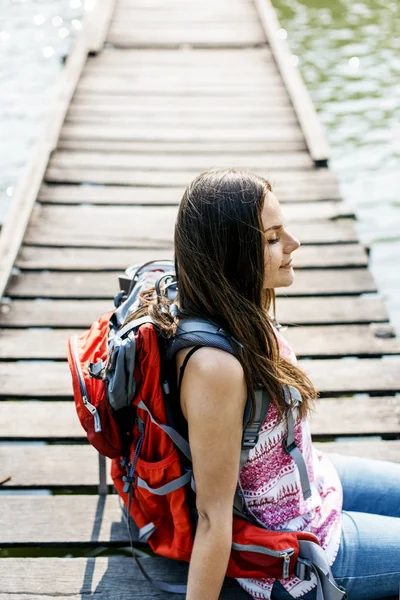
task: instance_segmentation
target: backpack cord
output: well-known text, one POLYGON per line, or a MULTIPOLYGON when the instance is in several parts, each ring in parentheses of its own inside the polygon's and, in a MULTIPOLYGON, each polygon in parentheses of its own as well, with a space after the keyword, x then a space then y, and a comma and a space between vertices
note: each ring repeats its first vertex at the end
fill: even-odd
POLYGON ((142 565, 139 559, 138 554, 134 547, 131 527, 130 516, 130 511, 131 503, 133 496, 133 491, 132 486, 129 491, 126 521, 132 555, 136 563, 146 580, 158 589, 163 591, 172 593, 185 595, 187 591, 187 584, 168 584, 168 583, 153 579, 146 571, 142 565))
POLYGON ((179 372, 178 392, 180 391, 182 383, 183 376, 188 362, 191 356, 198 350, 204 346, 196 346, 190 350, 185 357, 185 358, 179 372))

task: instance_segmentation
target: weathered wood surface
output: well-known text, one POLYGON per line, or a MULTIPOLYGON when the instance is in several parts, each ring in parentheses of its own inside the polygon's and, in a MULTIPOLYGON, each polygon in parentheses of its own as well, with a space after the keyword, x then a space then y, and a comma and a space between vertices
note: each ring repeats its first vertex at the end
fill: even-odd
MULTIPOLYGON (((245 103, 248 109, 257 108, 267 108, 279 102, 282 106, 291 106, 290 102, 287 96, 277 91, 275 94, 267 95, 264 98, 262 95, 249 97, 243 96, 215 94, 179 95, 164 95, 150 94, 138 96, 135 100, 136 106, 144 108, 155 107, 161 108, 167 103, 175 104, 176 108, 186 108, 197 104, 201 104, 205 107, 210 109, 217 108, 223 108, 225 105, 230 108, 236 108, 241 106, 245 103)), ((119 92, 98 94, 88 91, 77 92, 74 98, 73 105, 86 106, 96 103, 99 105, 114 105, 116 110, 124 108, 132 103, 132 98, 130 94, 124 94, 122 90, 119 92)), ((292 137, 296 139, 303 138, 299 132, 300 128, 294 128, 295 132, 292 137)), ((205 139, 216 139, 220 136, 210 133, 205 135, 205 139)), ((236 130, 229 139, 233 139, 239 134, 236 130)), ((75 128, 82 133, 83 127, 75 128)), ((154 127, 152 133, 151 129, 149 135, 154 135, 154 127)))
MULTIPOLYGON (((186 186, 198 175, 198 171, 134 171, 130 172, 100 171, 93 169, 77 170, 68 170, 61 168, 48 168, 45 179, 47 183, 85 183, 112 185, 169 187, 186 186)), ((329 200, 338 198, 337 182, 330 172, 325 172, 321 170, 308 172, 304 171, 289 171, 284 175, 266 169, 262 170, 255 170, 255 172, 267 178, 275 189, 280 181, 285 180, 284 188, 294 197, 298 189, 299 199, 306 199, 309 195, 316 199, 329 200)))
MULTIPOLYGON (((123 171, 135 169, 144 170, 173 170, 177 171, 196 170, 200 172, 209 167, 210 157, 202 155, 175 154, 171 155, 159 154, 142 154, 81 152, 77 151, 72 152, 58 151, 52 157, 49 168, 86 169, 103 169, 123 171)), ((311 169, 314 165, 307 152, 277 153, 264 154, 249 154, 244 156, 225 154, 212 156, 213 163, 221 168, 231 168, 232 164, 237 168, 250 169, 250 170, 267 168, 272 170, 293 169, 311 169)), ((199 129, 204 129, 204 124, 199 124, 199 129)), ((260 130, 256 125, 255 130, 260 130)))
MULTIPOLYGON (((396 356, 379 359, 359 359, 355 358, 335 359, 300 360, 299 364, 309 375, 323 396, 363 393, 381 394, 394 393, 398 392, 398 382, 400 370, 400 358, 396 356)), ((28 398, 71 398, 71 377, 66 363, 36 360, 15 362, 4 361, 0 362, 0 379, 2 383, 0 394, 1 398, 13 397, 28 398)))
MULTIPOLYGON (((135 250, 120 248, 109 248, 105 254, 104 249, 94 248, 53 248, 50 255, 46 247, 30 246, 24 245, 21 249, 17 259, 16 266, 21 269, 28 270, 48 269, 61 271, 78 270, 91 270, 95 271, 118 270, 124 271, 129 264, 141 264, 154 258, 158 252, 153 250, 135 250)), ((294 269, 319 268, 349 268, 366 267, 368 263, 368 257, 363 247, 358 244, 343 244, 337 245, 301 246, 293 256, 294 269)), ((173 255, 172 250, 161 250, 162 257, 171 259, 173 255)))
POLYGON ((240 47, 244 46, 255 47, 263 43, 265 39, 259 24, 244 25, 232 23, 231 31, 218 24, 210 23, 205 30, 200 30, 195 26, 191 28, 184 27, 163 29, 164 27, 157 28, 153 27, 144 29, 139 27, 120 28, 112 27, 106 40, 117 48, 154 47, 177 48, 184 44, 189 44, 194 47, 200 48, 209 46, 226 48, 240 47))
MULTIPOLYGON (((315 439, 332 436, 336 434, 349 436, 366 435, 383 435, 387 437, 394 436, 398 431, 400 416, 400 398, 393 396, 377 397, 322 398, 316 402, 316 407, 312 420, 312 432, 315 439)), ((0 439, 12 441, 57 441, 61 443, 67 441, 81 441, 86 439, 84 431, 81 427, 77 418, 73 401, 50 401, 43 402, 32 400, 19 400, 12 402, 0 402, 0 439)))
MULTIPOLYGON (((126 205, 135 204, 152 204, 151 198, 158 200, 154 204, 169 204, 174 205, 178 203, 183 195, 185 187, 164 186, 152 187, 86 185, 42 185, 39 197, 39 201, 68 204, 75 203, 114 204, 126 205)), ((278 181, 274 181, 274 192, 282 203, 308 202, 313 206, 317 206, 317 203, 332 200, 338 201, 338 188, 333 181, 331 189, 325 189, 324 184, 320 187, 317 180, 311 187, 306 181, 288 181, 284 178, 280 177, 278 181)), ((174 151, 170 147, 169 152, 174 151)))
MULTIPOLYGON (((400 398, 395 396, 368 397, 348 397, 339 398, 322 398, 316 401, 315 407, 311 421, 312 434, 317 439, 326 437, 343 436, 383 435, 387 437, 394 437, 398 432, 400 421, 400 398)), ((6 440, 65 441, 81 441, 86 439, 85 432, 81 427, 77 418, 73 401, 50 401, 19 400, 12 402, 0 402, 0 439, 6 440)))
MULTIPOLYGON (((312 325, 321 325, 379 323, 385 323, 388 319, 387 312, 381 300, 373 295, 367 295, 363 297, 348 297, 344 296, 301 298, 279 298, 277 315, 281 324, 312 325)), ((15 299, 10 302, 5 302, 0 308, 0 326, 5 327, 20 328, 29 327, 86 328, 100 315, 112 310, 114 306, 112 300, 66 300, 36 299, 36 301, 15 299)))
MULTIPOLYGON (((61 133, 64 139, 72 139, 134 141, 203 142, 219 140, 229 142, 247 142, 250 146, 251 142, 269 141, 277 144, 302 140, 301 131, 297 125, 255 127, 251 128, 243 126, 234 129, 226 128, 182 128, 178 129, 171 127, 145 127, 114 125, 107 125, 99 126, 95 124, 65 124, 61 133)), ((174 98, 166 97, 165 102, 174 102, 174 98)), ((146 103, 152 99, 146 98, 146 103)), ((114 108, 118 111, 118 105, 114 108)))
MULTIPOLYGON (((67 488, 76 491, 80 488, 93 488, 89 491, 95 491, 98 485, 98 453, 89 445, 61 445, 56 444, 39 446, 33 443, 24 445, 13 444, 0 446, 0 476, 10 475, 10 479, 0 488, 5 490, 32 489, 46 489, 67 488)), ((400 441, 352 441, 347 442, 323 443, 316 442, 316 447, 327 452, 336 452, 349 455, 400 462, 400 441)), ((107 464, 107 484, 112 486, 109 464, 107 464)), ((357 416, 356 410, 352 415, 348 409, 345 416, 357 416)), ((375 411, 374 416, 382 418, 382 412, 375 411)), ((398 404, 397 426, 399 424, 400 405, 398 404)), ((382 433, 385 428, 383 426, 378 429, 382 433)), ((376 427, 372 428, 372 432, 376 431, 376 427)))
MULTIPOLYGON (((43 246, 74 246, 111 248, 116 247, 171 247, 174 227, 178 210, 177 206, 158 206, 155 211, 149 206, 116 206, 111 209, 106 206, 95 205, 73 206, 38 205, 33 212, 25 238, 25 243, 43 246), (71 238, 71 231, 75 232, 71 238)), ((286 222, 294 235, 301 239, 303 244, 317 244, 357 242, 357 235, 352 219, 304 219, 293 220, 288 213, 286 222)), ((296 208, 293 215, 296 219, 296 208)), ((305 207, 305 211, 311 210, 305 207)))
MULTIPOLYGON (((400 338, 396 338, 392 327, 382 325, 378 326, 362 326, 356 325, 336 326, 290 327, 283 332, 299 358, 314 358, 356 356, 361 357, 376 357, 384 355, 400 354, 400 338)), ((73 335, 78 335, 82 334, 82 329, 13 329, 0 329, 0 338, 2 342, 0 348, 0 360, 64 360, 66 352, 66 340, 73 335)))
MULTIPOLYGON (((34 558, 18 559, 10 558, 0 561, 0 600, 8 600, 15 599, 17 594, 18 600, 44 600, 56 598, 60 600, 81 600, 94 597, 98 600, 132 600, 165 599, 166 593, 157 590, 146 581, 131 557, 112 556, 107 558, 34 558)), ((144 556, 142 563, 146 570, 155 579, 181 584, 186 581, 188 568, 186 564, 165 559, 144 556)), ((226 579, 220 596, 220 600, 249 600, 248 596, 233 579, 226 579)), ((182 600, 182 595, 168 594, 170 600, 182 600)))
POLYGON ((120 66, 129 65, 149 67, 154 66, 168 70, 172 68, 186 68, 191 70, 201 66, 212 71, 215 69, 234 70, 242 68, 246 70, 257 69, 264 69, 265 65, 275 65, 270 48, 266 46, 261 48, 223 49, 216 50, 211 48, 182 50, 178 52, 172 49, 128 49, 108 48, 98 57, 90 59, 89 64, 105 65, 112 66, 116 65, 120 66))
MULTIPOLYGON (((90 271, 70 272, 43 271, 37 272, 30 271, 12 277, 8 290, 9 295, 16 298, 42 298, 79 299, 105 299, 112 298, 117 290, 117 272, 94 272, 90 271)), ((319 296, 354 295, 376 291, 375 284, 369 271, 364 269, 326 270, 312 269, 298 271, 295 282, 289 289, 285 288, 277 288, 277 296, 319 296)), ((159 249, 166 247, 160 242, 159 249)), ((163 253, 157 252, 159 256, 163 253)))
POLYGON ((278 75, 267 79, 257 78, 247 81, 245 85, 237 79, 226 80, 219 78, 214 81, 206 79, 199 81, 193 75, 186 78, 175 79, 165 78, 159 79, 152 78, 142 81, 120 74, 111 72, 106 74, 83 75, 80 79, 77 89, 78 94, 91 93, 95 91, 103 95, 128 95, 133 98, 144 96, 175 96, 184 97, 193 95, 197 97, 206 96, 229 96, 234 93, 236 97, 253 99, 258 96, 281 97, 287 97, 285 88, 278 75))

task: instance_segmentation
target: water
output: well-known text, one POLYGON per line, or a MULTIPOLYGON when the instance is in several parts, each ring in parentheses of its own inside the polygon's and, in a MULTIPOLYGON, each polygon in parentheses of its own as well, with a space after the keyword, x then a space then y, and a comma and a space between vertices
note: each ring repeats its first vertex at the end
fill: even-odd
POLYGON ((63 65, 63 58, 68 55, 75 36, 81 27, 83 9, 81 0, 0 0, 0 88, 1 92, 0 117, 0 223, 4 222, 16 186, 32 147, 43 129, 43 125, 53 103, 58 77, 63 65))
POLYGON ((400 336, 400 174, 399 166, 400 148, 400 4, 395 0, 365 0, 357 2, 350 0, 274 0, 281 26, 287 33, 287 41, 316 107, 319 117, 325 128, 332 152, 330 166, 338 175, 344 200, 352 206, 358 217, 358 233, 362 243, 370 247, 371 270, 387 307, 393 324, 400 336))
MULTIPOLYGON (((371 268, 394 325, 400 335, 400 174, 398 166, 400 149, 400 40, 399 3, 395 0, 273 0, 282 26, 287 32, 287 41, 310 92, 332 149, 331 167, 338 174, 344 199, 353 207, 358 217, 358 231, 362 242, 371 248, 371 268)), ((74 36, 81 26, 82 0, 0 0, 2 21, 0 39, 1 59, 0 160, 0 223, 5 217, 12 194, 31 147, 38 135, 53 98, 57 76, 62 66, 62 57, 68 53, 74 36)))

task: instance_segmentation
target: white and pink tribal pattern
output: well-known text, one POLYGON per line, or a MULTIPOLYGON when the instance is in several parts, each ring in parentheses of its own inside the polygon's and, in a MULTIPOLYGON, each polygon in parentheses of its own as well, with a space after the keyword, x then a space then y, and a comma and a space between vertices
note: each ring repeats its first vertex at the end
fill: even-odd
MULTIPOLYGON (((339 548, 341 533, 342 488, 337 472, 328 456, 313 447, 307 418, 300 420, 297 409, 294 413, 295 421, 295 438, 306 462, 312 493, 311 497, 305 502, 302 494, 299 474, 295 462, 283 449, 282 442, 286 432, 286 422, 277 425, 278 412, 274 406, 270 404, 256 447, 250 451, 248 459, 242 468, 240 477, 247 504, 258 519, 272 530, 288 529, 311 532, 316 535, 325 551, 331 566, 334 562, 339 548)), ((255 599, 269 600, 274 579, 243 579, 236 579, 242 587, 255 599)), ((294 598, 299 598, 316 586, 316 580, 313 574, 311 581, 302 581, 294 576, 279 581, 294 598)), ((296 361, 293 351, 281 334, 276 331, 281 354, 292 361, 296 361)))

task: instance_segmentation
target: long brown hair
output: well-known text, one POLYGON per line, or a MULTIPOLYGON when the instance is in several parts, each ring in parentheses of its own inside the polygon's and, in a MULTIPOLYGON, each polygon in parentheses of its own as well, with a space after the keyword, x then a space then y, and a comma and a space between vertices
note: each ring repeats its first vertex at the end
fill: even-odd
MULTIPOLYGON (((178 283, 178 319, 188 316, 197 316, 213 320, 243 345, 237 356, 243 367, 247 384, 254 402, 254 386, 259 383, 266 388, 282 420, 285 411, 282 384, 294 385, 300 391, 303 401, 300 411, 302 416, 306 415, 317 395, 316 389, 303 371, 281 356, 273 325, 274 317, 268 313, 272 309, 275 314, 275 289, 264 289, 264 251, 265 239, 261 214, 271 188, 268 180, 249 171, 212 169, 200 174, 188 187, 184 193, 179 209, 175 229, 175 265, 178 283)), ((177 320, 168 317, 162 304, 151 303, 149 311, 167 334, 173 334, 177 320)))

